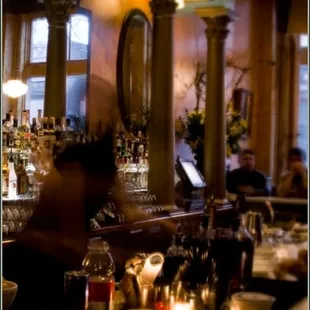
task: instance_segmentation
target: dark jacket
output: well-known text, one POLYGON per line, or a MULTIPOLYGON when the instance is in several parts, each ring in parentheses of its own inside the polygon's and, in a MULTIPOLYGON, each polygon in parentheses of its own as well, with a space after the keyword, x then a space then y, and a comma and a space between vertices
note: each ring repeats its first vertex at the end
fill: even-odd
POLYGON ((242 186, 252 186, 255 190, 255 194, 253 195, 264 195, 268 194, 266 179, 265 175, 261 172, 255 169, 251 171, 248 170, 243 168, 239 168, 232 171, 227 174, 226 187, 227 191, 231 193, 239 194, 239 187, 242 186))

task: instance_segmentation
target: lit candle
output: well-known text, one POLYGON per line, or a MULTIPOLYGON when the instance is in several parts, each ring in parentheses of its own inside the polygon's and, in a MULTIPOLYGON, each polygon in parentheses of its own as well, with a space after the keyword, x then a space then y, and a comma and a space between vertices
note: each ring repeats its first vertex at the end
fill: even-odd
POLYGON ((171 310, 193 310, 190 304, 191 303, 176 303, 171 305, 171 310))

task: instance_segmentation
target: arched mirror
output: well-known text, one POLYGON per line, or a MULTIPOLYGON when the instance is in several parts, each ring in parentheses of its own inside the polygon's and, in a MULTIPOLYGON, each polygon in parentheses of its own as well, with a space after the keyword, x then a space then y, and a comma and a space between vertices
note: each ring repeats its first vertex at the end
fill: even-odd
POLYGON ((151 25, 147 17, 144 12, 138 9, 130 10, 125 17, 121 30, 118 49, 117 62, 117 84, 118 102, 123 123, 128 132, 136 132, 140 130, 145 133, 149 122, 151 91, 151 39, 152 41, 151 25))

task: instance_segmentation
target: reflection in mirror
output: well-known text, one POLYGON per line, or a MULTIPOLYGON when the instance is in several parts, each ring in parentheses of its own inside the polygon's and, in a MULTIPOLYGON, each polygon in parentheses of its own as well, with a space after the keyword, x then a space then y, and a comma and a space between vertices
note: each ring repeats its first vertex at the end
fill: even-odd
POLYGON ((140 130, 146 134, 149 118, 151 94, 151 31, 150 23, 145 14, 141 11, 136 9, 129 12, 125 17, 121 31, 118 51, 117 68, 117 82, 119 106, 122 120, 127 131, 136 133, 140 130))

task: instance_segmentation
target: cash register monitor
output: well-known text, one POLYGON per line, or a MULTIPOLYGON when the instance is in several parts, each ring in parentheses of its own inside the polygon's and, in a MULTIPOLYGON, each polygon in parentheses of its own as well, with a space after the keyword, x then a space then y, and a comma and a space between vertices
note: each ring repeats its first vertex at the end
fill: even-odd
POLYGON ((194 188, 198 189, 203 188, 207 185, 206 184, 201 174, 196 167, 192 161, 186 161, 178 159, 177 162, 177 170, 180 174, 180 179, 185 179, 186 183, 190 183, 190 185, 194 188))
POLYGON ((204 210, 204 191, 206 184, 201 174, 192 161, 188 160, 181 160, 178 156, 175 167, 179 180, 176 185, 176 204, 179 208, 183 208, 187 210, 204 210))

